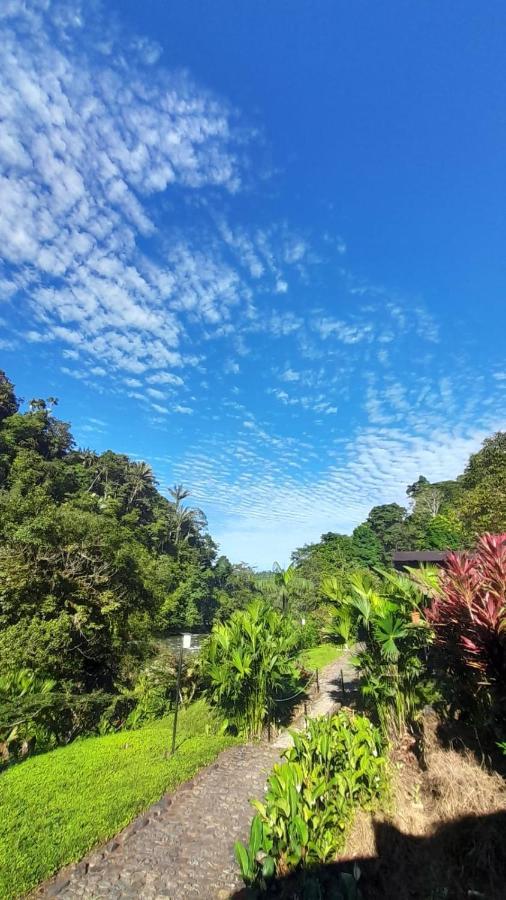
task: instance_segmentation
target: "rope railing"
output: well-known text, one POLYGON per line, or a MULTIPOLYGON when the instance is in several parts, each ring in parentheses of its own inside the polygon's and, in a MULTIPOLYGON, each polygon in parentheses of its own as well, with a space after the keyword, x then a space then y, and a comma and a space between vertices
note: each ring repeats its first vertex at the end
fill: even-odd
POLYGON ((311 675, 311 676, 304 686, 294 694, 287 697, 281 698, 273 698, 274 702, 278 703, 285 702, 293 699, 306 691, 307 687, 314 681, 316 680, 316 672, 311 675))

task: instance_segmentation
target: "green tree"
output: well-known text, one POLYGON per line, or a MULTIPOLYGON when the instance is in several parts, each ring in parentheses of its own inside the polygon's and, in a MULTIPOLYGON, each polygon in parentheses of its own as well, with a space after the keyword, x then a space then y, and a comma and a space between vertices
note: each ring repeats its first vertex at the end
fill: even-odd
POLYGON ((465 536, 463 527, 457 515, 454 511, 450 511, 444 514, 439 514, 430 519, 425 532, 424 549, 447 550, 453 550, 462 549, 465 545, 465 536))
POLYGON ((395 550, 410 549, 413 537, 406 523, 407 513, 405 508, 396 503, 373 506, 368 516, 366 524, 373 530, 383 549, 383 562, 390 563, 391 553, 395 550))
POLYGON ((480 451, 472 455, 460 481, 463 490, 456 507, 468 534, 472 537, 485 532, 500 533, 506 531, 506 432, 499 432, 485 440, 480 451))
POLYGON ((15 414, 18 410, 19 406, 19 402, 14 391, 14 386, 3 370, 0 370, 0 421, 15 414))
POLYGON ((284 569, 276 562, 273 567, 273 575, 271 579, 266 579, 259 583, 259 587, 269 596, 273 597, 279 609, 285 614, 289 611, 304 611, 310 607, 311 586, 307 579, 303 578, 297 569, 293 564, 284 569))
POLYGON ((356 527, 352 534, 352 544, 353 558, 359 566, 372 568, 381 564, 383 560, 383 547, 378 537, 369 524, 363 524, 356 527))

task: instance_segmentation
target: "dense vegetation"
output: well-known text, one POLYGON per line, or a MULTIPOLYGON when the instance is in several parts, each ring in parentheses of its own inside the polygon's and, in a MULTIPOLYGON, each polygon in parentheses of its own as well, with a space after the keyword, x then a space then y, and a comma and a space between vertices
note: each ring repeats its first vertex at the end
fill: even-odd
POLYGON ((284 702, 303 693, 307 673, 336 657, 336 649, 362 643, 357 657, 365 718, 340 716, 311 724, 270 778, 266 804, 257 810, 249 847, 237 850, 246 881, 260 887, 268 878, 334 857, 356 806, 374 803, 384 789, 384 748, 413 731, 426 703, 434 703, 445 720, 463 722, 479 737, 484 753, 506 741, 506 716, 506 433, 488 438, 457 480, 431 484, 422 476, 407 489, 410 511, 394 503, 375 507, 350 536, 329 532, 317 543, 295 550, 291 566, 257 576, 245 565, 234 566, 216 550, 202 511, 188 505, 188 491, 178 484, 163 496, 148 465, 110 451, 100 454, 76 447, 67 424, 54 416, 55 398, 31 401, 23 413, 9 378, 0 372, 0 754, 5 816, 0 826, 9 891, 20 892, 126 824, 137 811, 211 759, 234 736, 258 738, 268 722, 278 719, 284 702), (172 761, 165 758, 177 667, 162 638, 183 628, 211 633, 198 657, 186 658, 181 685, 183 748, 172 761), (449 559, 446 570, 394 573, 390 567, 392 549, 463 550, 449 559), (40 840, 33 844, 33 821, 40 830, 40 840), (126 744, 123 729, 134 729, 126 744), (33 759, 14 765, 35 751, 33 759))
MULTIPOLYGON (((9 378, 0 372, 0 659, 0 746, 3 757, 65 743, 77 734, 121 726, 141 699, 148 706, 142 689, 152 693, 153 679, 159 715, 167 711, 167 705, 160 702, 159 678, 143 672, 144 662, 152 657, 158 637, 186 628, 208 630, 215 619, 224 618, 250 600, 256 590, 252 571, 243 566, 232 566, 225 557, 217 557, 217 548, 207 531, 205 515, 184 503, 189 493, 179 485, 163 496, 148 465, 110 451, 100 454, 76 448, 68 424, 54 417, 55 398, 31 401, 23 413, 9 378)), ((167 659, 165 676, 167 693, 174 673, 167 659)))
MULTIPOLYGON (((54 416, 55 398, 32 400, 23 412, 10 380, 0 372, 0 685, 0 745, 4 760, 68 742, 78 735, 136 725, 167 712, 174 693, 175 663, 159 644, 160 637, 184 629, 207 631, 256 599, 297 620, 298 646, 312 647, 329 637, 349 643, 355 632, 351 606, 333 616, 336 603, 358 592, 349 576, 375 579, 378 566, 387 566, 393 548, 467 548, 479 532, 506 529, 506 433, 488 439, 457 480, 430 484, 422 475, 407 489, 410 511, 394 503, 375 507, 350 536, 329 532, 317 543, 295 550, 291 566, 258 576, 244 565, 233 566, 218 550, 208 532, 204 512, 188 505, 188 491, 178 484, 163 496, 148 465, 111 451, 99 454, 75 446, 68 424, 54 416)), ((186 672, 185 697, 191 697, 202 673, 186 672)))
MULTIPOLYGON (((286 762, 275 766, 269 778, 265 801, 252 801, 257 812, 252 821, 249 844, 245 846, 240 843, 236 844, 236 853, 245 882, 262 890, 267 888, 271 878, 333 859, 342 847, 355 810, 373 806, 384 793, 386 765, 380 734, 366 718, 341 712, 330 718, 311 719, 305 734, 293 734, 293 746, 285 752, 286 762)), ((306 882, 300 896, 320 896, 310 890, 306 882)))
POLYGON ((222 711, 228 723, 232 723, 239 732, 251 738, 260 736, 266 719, 275 719, 277 703, 292 694, 297 682, 296 652, 300 647, 300 637, 291 620, 274 609, 264 601, 254 601, 243 611, 236 611, 227 623, 215 625, 203 655, 204 676, 209 684, 208 693, 210 698, 222 711))

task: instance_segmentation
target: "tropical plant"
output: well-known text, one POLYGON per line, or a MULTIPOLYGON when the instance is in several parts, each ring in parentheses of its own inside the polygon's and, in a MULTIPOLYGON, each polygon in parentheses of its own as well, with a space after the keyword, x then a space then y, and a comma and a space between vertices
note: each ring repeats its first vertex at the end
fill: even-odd
POLYGON ((442 649, 441 662, 449 675, 454 705, 477 723, 493 732, 504 733, 506 718, 506 533, 497 535, 485 534, 479 539, 475 550, 471 553, 451 554, 440 578, 440 587, 426 612, 426 619, 434 628, 436 644, 442 649))
POLYGON ((334 858, 343 845, 346 832, 355 809, 359 807, 372 808, 385 790, 385 760, 381 752, 382 747, 380 734, 366 718, 341 712, 335 716, 309 720, 307 732, 303 734, 293 733, 293 746, 285 752, 286 762, 274 766, 264 802, 252 801, 257 813, 252 820, 249 845, 236 844, 236 854, 244 880, 248 884, 263 888, 274 875, 281 875, 334 858))
POLYGON ((53 699, 52 695, 56 686, 55 680, 39 678, 31 671, 24 669, 0 675, 0 765, 18 757, 24 757, 37 745, 39 749, 45 749, 53 743, 55 737, 53 699))
POLYGON ((214 625, 207 645, 203 650, 203 673, 208 682, 207 694, 211 701, 221 709, 229 723, 249 737, 259 737, 267 717, 274 717, 277 702, 289 693, 287 686, 296 682, 297 672, 293 657, 299 643, 298 631, 289 620, 274 609, 264 600, 253 601, 244 611, 236 611, 227 623, 214 625))
POLYGON ((380 570, 381 582, 375 589, 362 579, 352 579, 348 605, 355 613, 366 646, 358 653, 356 661, 361 671, 362 679, 361 689, 366 705, 376 716, 385 734, 397 739, 412 724, 423 707, 435 697, 434 683, 427 673, 424 655, 431 638, 430 628, 418 617, 424 596, 422 587, 407 576, 399 573, 380 570))
POLYGON ((276 561, 273 566, 273 578, 264 580, 263 586, 267 593, 274 597, 279 609, 285 614, 301 600, 311 587, 310 582, 306 579, 302 577, 295 566, 291 565, 284 569, 276 561))
MULTIPOLYGON (((174 704, 177 680, 179 661, 176 655, 164 647, 160 647, 154 658, 147 663, 137 678, 133 689, 123 691, 123 696, 134 704, 124 723, 126 728, 135 728, 168 714, 174 704)), ((201 682, 200 661, 198 655, 188 654, 182 657, 179 700, 185 707, 193 700, 201 682)))

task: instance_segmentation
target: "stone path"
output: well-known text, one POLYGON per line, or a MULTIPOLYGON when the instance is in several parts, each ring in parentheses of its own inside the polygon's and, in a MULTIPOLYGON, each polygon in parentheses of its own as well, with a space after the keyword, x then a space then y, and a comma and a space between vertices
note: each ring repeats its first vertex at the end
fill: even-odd
MULTIPOLYGON (((79 863, 70 866, 36 892, 36 897, 89 898, 152 898, 224 900, 242 885, 233 851, 234 841, 247 839, 253 812, 249 800, 263 795, 267 775, 290 740, 288 732, 284 731, 270 744, 260 743, 234 747, 221 753, 215 762, 146 811, 114 839, 79 863)), ((330 713, 342 699, 341 669, 349 689, 356 673, 345 655, 320 673, 320 692, 309 701, 308 712, 311 716, 330 713)), ((303 727, 303 715, 295 726, 303 727)))

